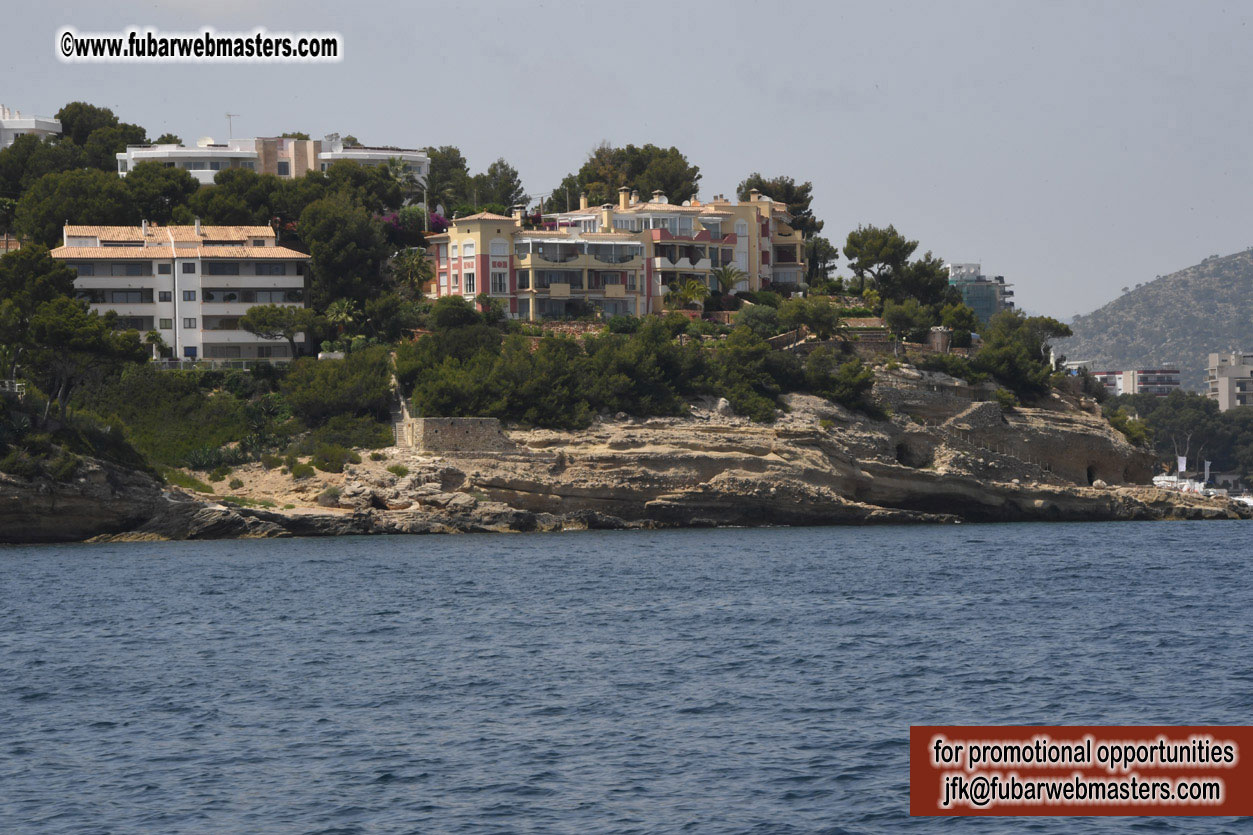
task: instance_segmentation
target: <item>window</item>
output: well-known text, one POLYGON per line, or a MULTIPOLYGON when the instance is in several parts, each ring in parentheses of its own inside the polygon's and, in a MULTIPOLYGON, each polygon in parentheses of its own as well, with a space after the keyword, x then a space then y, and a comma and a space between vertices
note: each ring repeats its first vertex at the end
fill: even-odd
POLYGON ((259 358, 288 357, 288 346, 257 346, 257 355, 259 358))
POLYGON ((159 291, 158 296, 158 301, 167 303, 172 301, 172 291, 159 291))
POLYGON ((277 166, 277 175, 284 177, 290 176, 290 161, 278 161, 277 166))
POLYGON ((490 290, 492 294, 506 294, 508 291, 508 272, 491 272, 491 283, 490 290))
POLYGON ((197 320, 195 317, 183 318, 183 329, 195 329, 197 326, 197 320))
POLYGON ((459 252, 457 243, 450 246, 450 257, 455 258, 459 257, 459 252))
POLYGON ((521 298, 517 300, 517 314, 519 318, 525 319, 529 319, 530 303, 530 298, 521 298))
POLYGON ((67 265, 75 271, 78 276, 94 276, 95 272, 95 265, 90 263, 77 263, 67 265))
POLYGON ((475 256, 476 252, 475 243, 472 241, 466 241, 462 247, 462 253, 464 258, 471 258, 475 256))
POLYGON ((221 161, 210 161, 208 165, 210 170, 217 171, 221 170, 221 161))
POLYGON ((158 274, 163 275, 168 275, 172 273, 171 264, 166 263, 162 263, 157 265, 157 270, 158 274))
POLYGON ((490 245, 490 253, 491 257, 508 257, 508 242, 502 239, 494 239, 490 245))
POLYGON ((170 330, 173 328, 172 319, 168 318, 160 318, 159 321, 159 329, 164 330, 170 330))
POLYGON ((138 263, 115 263, 111 265, 111 276, 120 276, 131 277, 144 275, 143 269, 143 265, 138 263))
POLYGON ((241 351, 240 346, 231 346, 219 345, 215 346, 205 345, 205 356, 209 358, 237 358, 241 357, 241 351))
POLYGON ((748 226, 746 221, 742 220, 737 220, 735 226, 735 234, 739 237, 746 237, 748 234, 748 226))
POLYGON ((467 272, 464 276, 464 293, 471 294, 475 292, 475 273, 471 272, 467 272))
POLYGON ((636 272, 628 272, 626 280, 626 289, 630 291, 636 290, 636 272))
POLYGON ((197 358, 197 347, 184 347, 183 352, 184 357, 193 360, 197 358))
POLYGON ((439 284, 441 291, 447 291, 448 285, 448 273, 443 271, 439 272, 439 284))
POLYGON ((113 304, 126 304, 151 303, 152 299, 152 290, 129 289, 108 291, 109 295, 108 301, 113 304))
POLYGON ((519 290, 528 289, 530 288, 530 270, 519 270, 517 273, 517 286, 519 290))
POLYGON ((182 301, 187 302, 192 302, 196 301, 196 291, 192 290, 186 290, 182 292, 182 301))
POLYGON ((253 239, 252 245, 256 247, 262 247, 266 245, 265 239, 253 239))
POLYGON ((678 225, 678 230, 677 235, 685 237, 691 237, 693 227, 692 218, 688 217, 681 217, 677 219, 678 225))
POLYGON ((187 261, 182 263, 182 273, 187 274, 194 274, 196 271, 196 266, 194 262, 187 261))
POLYGON ((437 253, 440 263, 446 262, 448 255, 448 245, 444 244, 440 244, 437 248, 437 253))
POLYGON ((206 274, 211 275, 240 275, 238 262, 211 261, 206 263, 206 274))
POLYGON ((286 264, 280 263, 257 262, 255 265, 255 275, 272 275, 279 276, 286 275, 286 264))

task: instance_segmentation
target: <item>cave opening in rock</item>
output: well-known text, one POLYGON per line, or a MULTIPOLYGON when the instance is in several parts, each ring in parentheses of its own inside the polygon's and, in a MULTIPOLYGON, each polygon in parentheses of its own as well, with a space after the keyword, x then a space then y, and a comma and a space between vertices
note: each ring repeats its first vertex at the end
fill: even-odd
POLYGON ((1086 472, 1087 482, 1090 486, 1095 482, 1096 478, 1094 466, 1088 466, 1086 472))

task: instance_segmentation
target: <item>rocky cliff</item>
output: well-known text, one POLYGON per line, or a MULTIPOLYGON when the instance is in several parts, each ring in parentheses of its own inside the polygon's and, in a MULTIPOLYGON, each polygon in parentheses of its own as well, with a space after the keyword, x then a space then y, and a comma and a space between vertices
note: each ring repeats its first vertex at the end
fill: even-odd
POLYGON ((160 486, 147 478, 99 467, 68 486, 0 480, 0 539, 28 542, 84 539, 95 535, 169 539, 538 530, 609 527, 868 524, 897 522, 1249 518, 1249 509, 1223 499, 1188 496, 1147 487, 1153 456, 1130 445, 1099 416, 1094 404, 1060 399, 1006 413, 947 377, 880 368, 880 401, 893 412, 890 420, 872 420, 817 398, 794 394, 786 399, 787 411, 772 425, 753 424, 712 403, 685 418, 649 419, 604 416, 586 431, 510 430, 510 449, 431 453, 393 447, 381 458, 298 482, 282 472, 249 465, 234 472, 245 485, 235 492, 269 509, 203 501, 160 486))

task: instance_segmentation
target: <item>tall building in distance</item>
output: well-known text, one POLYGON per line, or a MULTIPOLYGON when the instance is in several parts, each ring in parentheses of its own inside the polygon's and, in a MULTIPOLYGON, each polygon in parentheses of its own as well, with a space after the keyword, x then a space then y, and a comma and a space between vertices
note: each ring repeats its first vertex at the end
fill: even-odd
POLYGON ((1014 303, 1008 300, 1015 294, 1002 276, 989 277, 983 274, 981 263, 951 263, 946 265, 949 273, 949 285, 959 290, 964 303, 972 309, 981 322, 985 324, 997 313, 1014 308, 1014 303))
POLYGON ((1166 369, 1148 369, 1113 371, 1093 371, 1092 375, 1103 384, 1109 394, 1113 395, 1134 394, 1150 394, 1160 397, 1164 397, 1180 388, 1181 373, 1176 367, 1166 369))
POLYGON ((253 360, 290 361, 291 349, 286 339, 265 339, 239 328, 239 319, 250 308, 258 304, 306 305, 305 273, 309 255, 277 245, 274 231, 269 226, 156 226, 145 223, 140 226, 64 226, 63 245, 50 252, 76 273, 75 290, 94 310, 117 312, 119 328, 158 332, 177 359, 253 360))
POLYGON ((419 185, 425 184, 429 172, 430 160, 424 150, 382 146, 345 145, 339 136, 332 134, 321 140, 306 140, 278 137, 235 139, 219 144, 210 137, 201 138, 194 146, 171 144, 129 146, 116 155, 119 175, 124 176, 141 162, 157 162, 169 167, 183 168, 202 184, 212 184, 218 171, 241 168, 286 178, 300 177, 311 171, 324 171, 336 161, 345 160, 368 166, 387 164, 391 159, 398 159, 414 176, 419 185))
POLYGON ((1217 401, 1220 411, 1224 412, 1235 407, 1253 405, 1253 354, 1229 353, 1210 353, 1208 360, 1206 395, 1217 401))
POLYGON ((743 275, 732 291, 798 287, 805 276, 804 250, 800 233, 791 228, 786 206, 754 192, 750 200, 734 203, 719 197, 705 204, 693 199, 677 205, 657 191, 648 202, 623 187, 617 203, 591 207, 583 196, 578 209, 545 215, 539 228, 525 228, 521 211, 513 217, 484 213, 452 220, 447 232, 426 239, 436 272, 433 295, 488 296, 499 299, 509 317, 524 319, 558 317, 593 308, 607 315, 640 315, 661 310, 668 292, 693 280, 720 291, 713 272, 724 266, 734 266, 743 275))
POLYGON ((0 104, 0 150, 9 147, 19 137, 27 134, 38 136, 41 140, 47 137, 60 134, 62 129, 60 121, 54 118, 26 115, 0 104))

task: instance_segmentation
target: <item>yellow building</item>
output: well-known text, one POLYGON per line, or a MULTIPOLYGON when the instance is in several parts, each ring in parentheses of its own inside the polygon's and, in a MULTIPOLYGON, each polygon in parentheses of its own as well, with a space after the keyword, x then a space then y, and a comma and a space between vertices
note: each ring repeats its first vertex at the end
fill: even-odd
POLYGON ((718 291, 714 272, 725 265, 737 268, 744 276, 732 290, 796 289, 804 279, 803 243, 800 234, 789 226, 786 206, 752 192, 750 200, 734 204, 719 197, 706 205, 694 200, 681 205, 671 203, 658 191, 645 203, 624 187, 617 205, 589 206, 583 196, 578 210, 544 216, 544 229, 524 230, 520 213, 514 218, 485 213, 454 219, 446 233, 428 237, 429 252, 435 264, 434 296, 488 294, 500 299, 510 316, 526 319, 563 316, 593 307, 607 315, 636 315, 660 311, 670 289, 694 279, 718 291))

